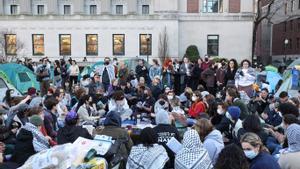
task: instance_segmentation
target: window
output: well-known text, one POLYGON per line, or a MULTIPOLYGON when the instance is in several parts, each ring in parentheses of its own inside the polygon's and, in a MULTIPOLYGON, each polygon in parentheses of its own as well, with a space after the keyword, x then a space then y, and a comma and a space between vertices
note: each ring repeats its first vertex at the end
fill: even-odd
POLYGON ((37 14, 40 15, 44 15, 44 5, 37 5, 37 14))
POLYGON ((71 35, 69 34, 61 34, 59 35, 60 51, 60 55, 71 55, 71 35))
POLYGON ((284 25, 284 32, 288 31, 287 30, 287 22, 285 20, 284 25))
POLYGON ((44 55, 44 35, 42 34, 34 34, 32 35, 33 51, 33 55, 44 55))
POLYGON ((15 15, 18 14, 18 5, 11 5, 10 8, 11 15, 15 15))
POLYGON ((140 34, 140 55, 151 55, 152 53, 152 35, 150 34, 140 34))
POLYGON ((218 11, 223 9, 221 9, 222 7, 222 5, 219 5, 223 2, 219 0, 203 0, 203 12, 206 13, 215 13, 220 12, 218 11), (221 3, 218 2, 220 1, 221 3), (220 9, 219 8, 220 6, 220 9))
POLYGON ((116 5, 116 14, 121 15, 123 14, 123 5, 116 5))
POLYGON ((5 37, 5 49, 6 55, 16 55, 17 53, 17 42, 16 35, 14 34, 6 34, 5 37))
POLYGON ((207 54, 210 56, 218 56, 219 54, 219 35, 208 35, 207 44, 207 54))
POLYGON ((113 55, 125 55, 125 35, 123 34, 114 34, 113 37, 113 55))
POLYGON ((98 35, 96 34, 87 34, 86 37, 86 55, 98 55, 98 35))
POLYGON ((69 5, 64 5, 64 15, 70 15, 71 13, 71 6, 69 5))
POLYGON ((291 20, 290 23, 290 29, 292 32, 293 28, 293 20, 291 20))
POLYGON ((289 48, 292 49, 293 47, 292 43, 293 43, 292 39, 289 39, 289 48))
POLYGON ((294 0, 291 0, 291 12, 293 12, 294 6, 294 0))
POLYGON ((148 15, 149 13, 149 5, 142 5, 142 14, 144 15, 148 15))
POLYGON ((26 72, 20 72, 22 73, 18 73, 18 75, 21 83, 22 82, 30 82, 31 80, 26 72))
POLYGON ((97 13, 97 6, 95 5, 90 5, 90 15, 96 15, 97 13))
POLYGON ((300 38, 298 36, 297 41, 297 49, 299 49, 300 47, 300 38))

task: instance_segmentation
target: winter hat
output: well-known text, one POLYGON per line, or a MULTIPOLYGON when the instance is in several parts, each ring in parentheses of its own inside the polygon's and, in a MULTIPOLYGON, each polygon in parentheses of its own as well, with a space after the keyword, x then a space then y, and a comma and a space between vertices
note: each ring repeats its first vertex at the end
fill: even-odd
POLYGON ((162 109, 159 109, 156 115, 155 120, 157 125, 160 124, 171 124, 171 122, 169 118, 169 114, 166 110, 162 109))
POLYGON ((29 122, 34 125, 38 127, 39 125, 40 127, 43 123, 43 122, 42 118, 38 115, 34 115, 30 117, 29 122))
POLYGON ((66 123, 68 123, 78 119, 78 115, 75 111, 72 111, 68 112, 65 118, 66 123))
POLYGON ((121 127, 122 120, 119 113, 114 111, 110 111, 107 115, 105 120, 104 122, 104 126, 114 126, 121 127))
POLYGON ((232 106, 228 107, 228 112, 232 118, 233 120, 237 120, 240 116, 241 112, 240 108, 236 106, 232 106))
POLYGON ((288 150, 291 152, 299 152, 300 150, 300 125, 296 124, 291 124, 287 129, 287 137, 289 148, 288 150))

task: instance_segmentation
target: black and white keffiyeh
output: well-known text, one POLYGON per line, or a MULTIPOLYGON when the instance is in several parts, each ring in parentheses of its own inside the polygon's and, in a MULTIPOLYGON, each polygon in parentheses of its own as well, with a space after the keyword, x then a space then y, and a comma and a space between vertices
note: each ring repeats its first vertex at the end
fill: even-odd
POLYGON ((288 146, 288 152, 299 152, 300 150, 300 125, 296 124, 291 124, 287 129, 287 136, 289 148, 288 146))
POLYGON ((126 168, 129 169, 163 169, 166 163, 169 159, 168 155, 164 147, 160 145, 156 144, 154 144, 153 147, 146 147, 142 145, 140 145, 132 147, 127 163, 126 168))
POLYGON ((188 130, 184 135, 182 145, 183 143, 183 148, 178 153, 175 158, 175 169, 211 169, 213 168, 212 163, 207 151, 203 146, 199 136, 196 130, 188 130))
POLYGON ((41 151, 50 148, 49 143, 45 136, 40 132, 36 126, 30 123, 26 123, 22 128, 32 133, 33 137, 33 145, 34 149, 36 152, 40 152, 41 151))

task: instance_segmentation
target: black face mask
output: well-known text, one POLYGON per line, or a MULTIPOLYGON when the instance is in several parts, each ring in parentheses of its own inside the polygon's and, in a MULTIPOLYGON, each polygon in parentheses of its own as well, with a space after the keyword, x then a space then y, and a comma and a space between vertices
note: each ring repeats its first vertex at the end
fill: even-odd
POLYGON ((104 63, 105 65, 109 65, 109 61, 105 61, 104 63))
POLYGON ((207 58, 205 58, 205 62, 208 62, 209 59, 207 58))

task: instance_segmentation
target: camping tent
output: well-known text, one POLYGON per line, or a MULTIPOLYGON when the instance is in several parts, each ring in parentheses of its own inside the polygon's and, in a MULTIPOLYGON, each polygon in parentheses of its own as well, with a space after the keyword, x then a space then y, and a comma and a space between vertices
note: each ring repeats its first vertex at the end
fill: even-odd
POLYGON ((27 90, 29 87, 33 87, 37 89, 38 91, 40 88, 39 84, 36 80, 36 76, 31 70, 24 66, 19 64, 13 63, 9 63, 5 64, 1 64, 0 67, 0 75, 5 79, 23 94, 27 92, 27 90))
POLYGON ((0 75, 0 101, 4 101, 3 100, 6 94, 6 91, 9 89, 13 89, 13 93, 11 93, 11 96, 22 96, 22 95, 12 84, 8 83, 8 82, 7 78, 6 80, 4 76, 3 78, 1 74, 0 75))
POLYGON ((279 73, 271 71, 267 71, 266 74, 267 74, 266 77, 266 81, 269 82, 270 87, 271 91, 269 92, 275 91, 276 86, 279 81, 280 80, 282 79, 281 75, 279 73))

